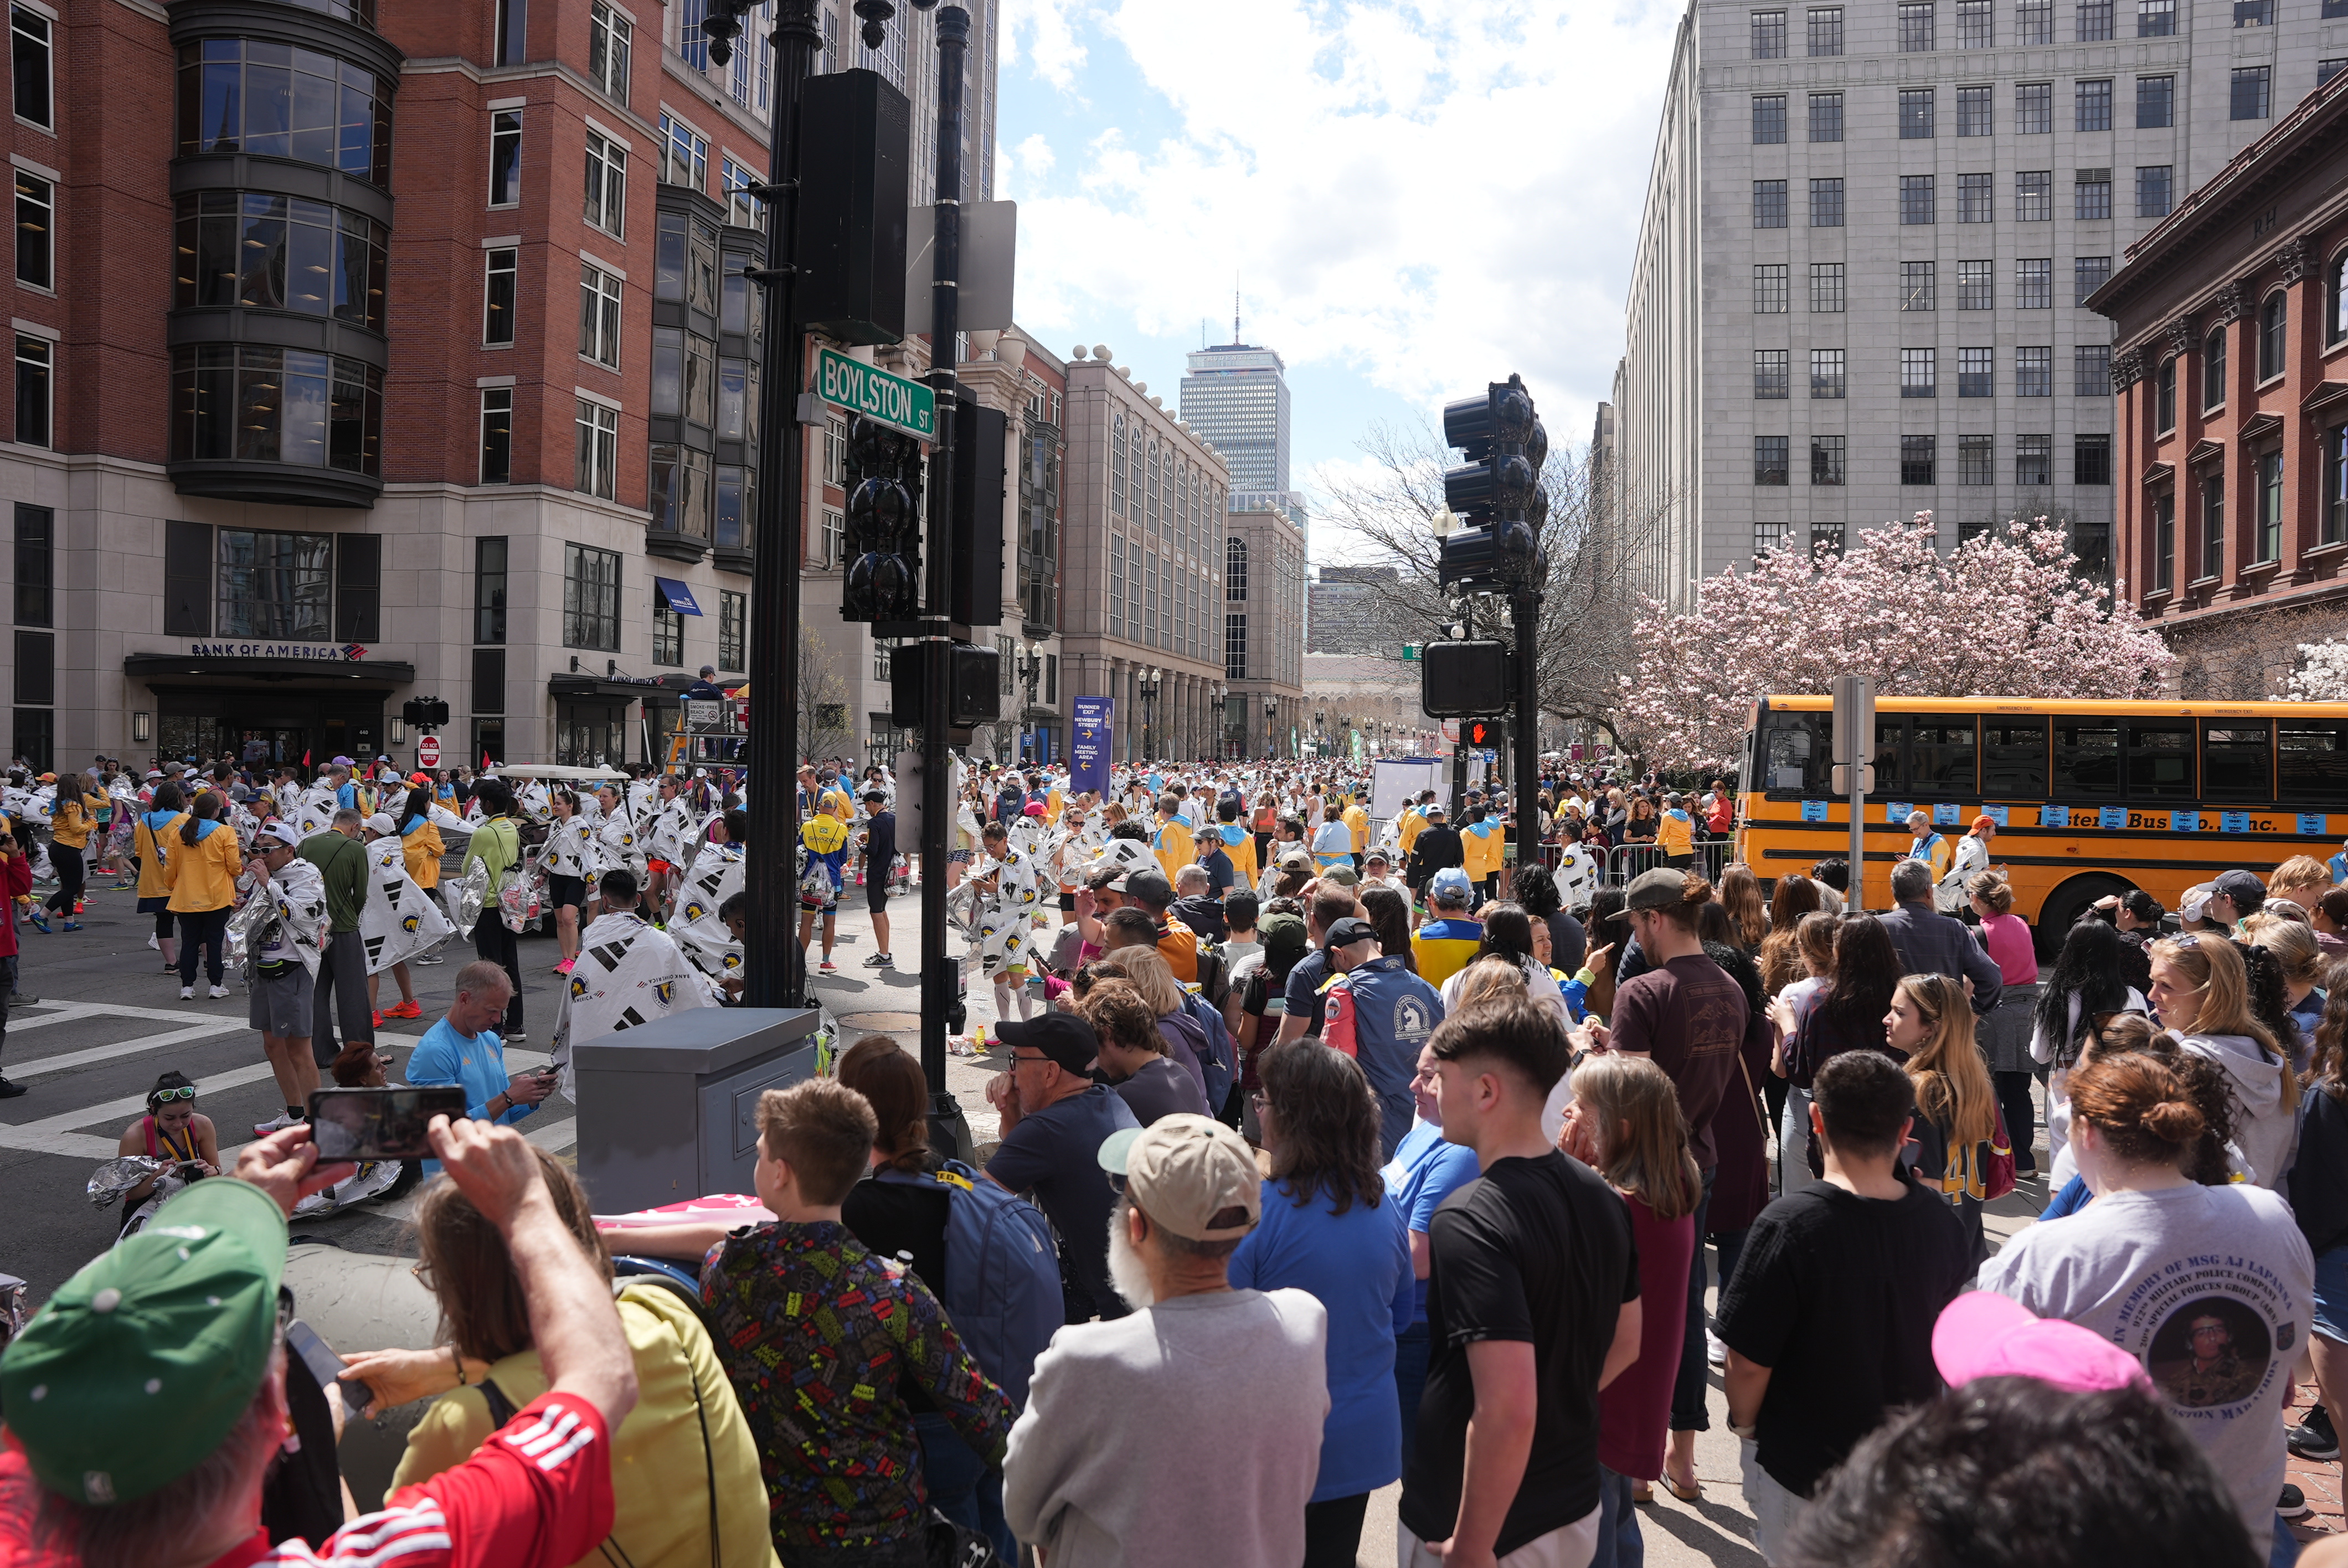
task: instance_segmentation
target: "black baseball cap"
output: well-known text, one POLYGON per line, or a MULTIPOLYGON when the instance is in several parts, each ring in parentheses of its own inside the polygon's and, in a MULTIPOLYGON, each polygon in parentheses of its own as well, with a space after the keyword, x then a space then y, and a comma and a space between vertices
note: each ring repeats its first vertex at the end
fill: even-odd
POLYGON ((1325 945, 1332 948, 1351 945, 1359 941, 1377 939, 1378 934, 1375 926, 1368 920, 1356 917, 1345 917, 1335 922, 1326 933, 1325 945))
POLYGON ((1082 1018, 1069 1012, 1051 1011, 1029 1020, 1003 1020, 997 1026, 997 1036, 1014 1050, 1022 1047, 1040 1051, 1045 1058, 1071 1073, 1082 1075, 1092 1068, 1098 1055, 1098 1039, 1092 1026, 1082 1018))

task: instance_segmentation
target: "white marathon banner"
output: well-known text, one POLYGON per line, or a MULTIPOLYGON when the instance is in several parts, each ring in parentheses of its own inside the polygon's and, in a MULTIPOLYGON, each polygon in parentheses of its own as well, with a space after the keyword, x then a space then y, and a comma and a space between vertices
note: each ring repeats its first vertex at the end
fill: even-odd
POLYGON ((370 975, 378 974, 444 943, 457 934, 455 927, 438 905, 409 876, 405 865, 403 840, 394 835, 376 839, 364 845, 369 859, 366 900, 362 910, 360 930, 370 975))
POLYGON ((711 845, 699 856, 681 889, 670 920, 670 932, 687 959, 705 975, 719 982, 740 976, 743 963, 742 947, 717 914, 728 898, 745 890, 745 865, 733 845, 711 845))
POLYGON ((562 1093, 576 1100, 571 1057, 573 1043, 597 1040, 685 1009, 719 1005, 715 985, 687 960, 672 939, 632 911, 601 915, 582 935, 582 948, 563 991, 552 1038, 551 1061, 561 1071, 562 1093))

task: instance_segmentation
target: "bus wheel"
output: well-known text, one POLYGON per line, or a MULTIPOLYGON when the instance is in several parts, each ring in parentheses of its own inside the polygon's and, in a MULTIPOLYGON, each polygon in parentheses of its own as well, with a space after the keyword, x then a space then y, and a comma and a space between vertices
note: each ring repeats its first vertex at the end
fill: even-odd
POLYGON ((2034 933, 2038 953, 2043 961, 2056 957, 2069 930, 2087 907, 2103 897, 2125 895, 2134 889, 2134 884, 2116 876, 2099 873, 2078 876, 2061 884, 2043 900, 2039 920, 2034 933))

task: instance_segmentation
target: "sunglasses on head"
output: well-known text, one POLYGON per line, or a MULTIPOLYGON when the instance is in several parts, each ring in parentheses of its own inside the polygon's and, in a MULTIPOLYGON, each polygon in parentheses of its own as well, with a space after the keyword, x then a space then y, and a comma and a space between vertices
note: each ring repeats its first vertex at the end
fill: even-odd
POLYGON ((197 1097, 197 1090, 193 1085, 159 1090, 150 1094, 150 1099, 159 1103, 182 1099, 191 1101, 197 1097))

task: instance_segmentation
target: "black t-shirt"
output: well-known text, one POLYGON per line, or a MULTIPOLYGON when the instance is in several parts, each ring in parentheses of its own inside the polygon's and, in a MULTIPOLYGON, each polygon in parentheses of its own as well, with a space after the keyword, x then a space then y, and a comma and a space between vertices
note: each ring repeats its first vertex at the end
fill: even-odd
POLYGON ((1525 1473, 1493 1549, 1498 1557, 1590 1513, 1599 1504, 1599 1377, 1622 1304, 1639 1296, 1637 1260, 1627 1207, 1620 1196, 1586 1167, 1553 1151, 1538 1158, 1504 1158, 1444 1200, 1428 1226, 1432 1267, 1426 1294, 1431 1359, 1400 1508, 1401 1522, 1422 1540, 1444 1540, 1453 1533, 1460 1501, 1468 1427, 1476 1401, 1467 1348, 1477 1340, 1529 1341, 1535 1348, 1539 1397, 1535 1430, 1525 1473))
POLYGON ((870 816, 868 826, 869 837, 867 846, 867 876, 872 879, 886 881, 897 855, 895 813, 884 810, 870 816))
MULTIPOLYGON (((881 1181, 869 1174, 852 1188, 842 1204, 842 1223, 854 1237, 875 1255, 901 1261, 900 1254, 910 1254, 911 1273, 941 1300, 946 1289, 946 1235, 951 1197, 947 1189, 939 1185, 919 1186, 895 1181, 881 1181)), ((925 1391, 910 1378, 900 1384, 899 1391, 908 1409, 919 1412, 936 1409, 925 1391)), ((927 1167, 934 1170, 938 1163, 932 1157, 927 1167)))
POLYGON ((1930 1345, 1936 1317, 1973 1274, 1965 1227, 1941 1197, 1911 1184, 1899 1201, 1863 1198, 1830 1184, 1814 1187, 1772 1201, 1750 1228, 1735 1276, 1722 1294, 1718 1335, 1734 1351, 1773 1371, 1757 1421, 1759 1463, 1780 1485, 1803 1497, 1892 1410, 1933 1398, 1943 1388, 1930 1345))
POLYGON ((1570 977, 1581 968, 1587 953, 1587 936, 1581 923, 1573 916, 1561 910, 1544 917, 1551 936, 1552 948, 1550 966, 1570 977))

